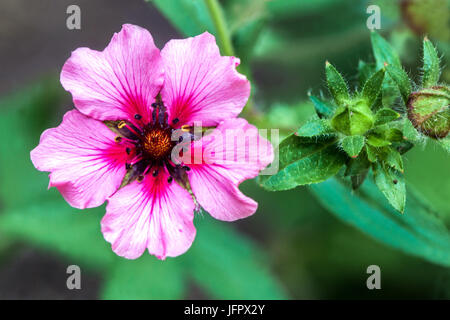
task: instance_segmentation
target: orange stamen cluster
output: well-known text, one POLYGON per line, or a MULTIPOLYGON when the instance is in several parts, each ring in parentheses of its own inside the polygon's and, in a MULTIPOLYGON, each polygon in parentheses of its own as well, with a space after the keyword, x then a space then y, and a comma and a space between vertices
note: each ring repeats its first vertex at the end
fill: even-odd
POLYGON ((157 128, 153 128, 144 133, 144 138, 142 144, 143 150, 146 154, 148 156, 153 159, 161 159, 169 155, 171 151, 174 144, 171 139, 171 134, 170 130, 168 130, 157 128))

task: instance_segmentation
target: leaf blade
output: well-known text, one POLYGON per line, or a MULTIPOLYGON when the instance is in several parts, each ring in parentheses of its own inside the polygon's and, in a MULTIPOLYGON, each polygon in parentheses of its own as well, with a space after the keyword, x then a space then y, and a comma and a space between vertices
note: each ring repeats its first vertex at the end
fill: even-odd
POLYGON ((365 84, 362 91, 362 95, 366 100, 369 106, 372 106, 375 102, 381 90, 385 74, 385 70, 384 68, 378 71, 369 78, 365 84))
POLYGON ((322 183, 310 186, 313 193, 322 205, 344 222, 357 228, 380 242, 414 256, 418 256, 431 262, 445 266, 450 266, 450 236, 449 231, 436 212, 432 212, 421 202, 417 198, 410 188, 408 192, 408 201, 406 205, 405 214, 400 215, 388 204, 384 197, 374 184, 368 180, 361 186, 361 192, 357 194, 353 193, 336 179, 330 179, 322 183))
POLYGON ((332 106, 322 101, 318 98, 310 94, 308 94, 309 98, 312 102, 319 118, 331 118, 333 115, 335 110, 334 106, 332 106))
POLYGON ((376 120, 375 121, 375 125, 382 125, 397 119, 400 118, 400 114, 396 112, 390 108, 383 108, 379 110, 378 110, 375 116, 376 120))
POLYGON ((305 137, 326 136, 333 133, 334 131, 329 122, 327 119, 314 119, 307 122, 297 130, 296 135, 301 137, 305 137))
POLYGON ((405 206, 406 198, 406 191, 404 178, 402 174, 398 171, 394 169, 389 168, 380 163, 376 163, 373 167, 374 175, 374 179, 376 184, 380 190, 385 196, 391 205, 397 210, 403 214, 405 206))
POLYGON ((428 38, 425 38, 423 42, 423 70, 422 83, 422 87, 427 88, 431 87, 437 84, 439 80, 440 74, 440 63, 437 51, 434 46, 428 38))
POLYGON ((349 90, 347 84, 341 74, 337 70, 334 66, 327 61, 326 64, 326 77, 329 90, 335 100, 336 104, 341 105, 345 104, 350 98, 349 90))
POLYGON ((347 154, 352 158, 356 158, 361 151, 364 146, 365 140, 364 136, 358 135, 354 135, 352 136, 347 136, 343 139, 341 143, 342 147, 347 154))
POLYGON ((389 63, 386 67, 388 73, 390 77, 391 77, 398 87, 400 91, 404 104, 407 105, 408 99, 410 95, 412 90, 412 86, 408 76, 404 69, 402 67, 398 67, 394 65, 389 65, 389 63))
POLYGON ((321 182, 336 174, 345 163, 347 157, 339 149, 335 139, 321 142, 306 142, 303 138, 292 135, 282 141, 279 147, 279 171, 275 174, 271 176, 260 176, 260 184, 268 190, 275 191, 291 189, 299 185, 302 185, 321 182))
POLYGON ((397 66, 395 67, 401 68, 401 64, 400 59, 398 55, 391 46, 378 32, 372 31, 371 34, 371 40, 373 52, 377 64, 377 68, 379 69, 383 68, 386 63, 390 65, 397 66))

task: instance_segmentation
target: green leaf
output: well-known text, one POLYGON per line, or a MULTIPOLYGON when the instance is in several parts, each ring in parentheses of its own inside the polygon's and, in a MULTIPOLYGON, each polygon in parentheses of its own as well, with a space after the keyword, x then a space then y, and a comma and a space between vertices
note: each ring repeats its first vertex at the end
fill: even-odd
MULTIPOLYGON (((398 55, 387 41, 376 32, 371 32, 371 40, 373 53, 376 61, 376 65, 377 69, 384 68, 386 64, 394 66, 401 69, 402 68, 399 56, 398 55)), ((382 89, 382 102, 383 106, 388 107, 392 106, 396 101, 399 91, 397 86, 388 73, 384 79, 382 89)))
POLYGON ((403 213, 405 207, 406 195, 406 191, 405 187, 404 176, 398 170, 392 169, 380 163, 376 163, 373 167, 375 183, 385 196, 388 200, 391 205, 397 210, 403 213))
POLYGON ((304 137, 327 136, 333 133, 334 133, 334 131, 330 124, 329 120, 325 119, 315 119, 307 122, 301 127, 297 130, 296 135, 302 137, 304 137))
POLYGON ((340 106, 345 104, 350 98, 349 90, 347 85, 344 79, 341 74, 337 71, 335 67, 327 61, 326 64, 326 74, 327 82, 329 90, 333 97, 336 103, 340 106))
POLYGON ((393 65, 388 65, 387 64, 386 69, 389 75, 394 81, 397 85, 399 89, 404 103, 407 104, 410 93, 411 95, 412 88, 410 80, 407 74, 402 67, 398 67, 393 65))
POLYGON ((7 210, 0 217, 0 231, 5 234, 15 239, 28 242, 46 249, 50 249, 74 260, 82 262, 91 267, 105 268, 114 261, 115 256, 111 250, 110 245, 104 240, 100 230, 100 220, 104 212, 104 207, 82 211, 73 208, 61 200, 58 202, 42 202, 26 207, 7 210))
POLYGON ((335 179, 331 179, 325 182, 310 187, 320 203, 331 212, 343 221, 359 229, 382 243, 412 255, 424 258, 431 262, 450 267, 450 233, 438 213, 433 211, 416 197, 409 187, 408 200, 403 216, 397 213, 387 202, 369 178, 362 186, 357 194, 352 192, 346 187, 335 179))
POLYGON ((299 185, 302 185, 321 182, 336 174, 345 163, 346 157, 344 153, 340 152, 339 148, 335 139, 318 142, 305 141, 305 139, 294 135, 291 135, 281 142, 278 148, 279 156, 279 170, 276 174, 269 176, 260 176, 260 182, 263 187, 272 191, 286 190, 291 189, 299 185))
POLYGON ((387 73, 383 82, 381 98, 381 106, 386 108, 390 108, 394 105, 398 105, 400 100, 403 101, 400 90, 399 90, 398 86, 388 73, 387 73))
POLYGON ((385 138, 385 139, 391 142, 399 142, 403 141, 403 133, 400 129, 394 128, 390 128, 385 131, 384 130, 385 138))
POLYGON ((405 139, 399 142, 395 142, 392 146, 402 155, 409 151, 410 150, 414 147, 414 144, 404 138, 402 139, 405 139))
POLYGON ((320 118, 330 118, 334 115, 335 107, 327 103, 312 95, 308 94, 308 95, 310 99, 313 103, 317 114, 320 118))
POLYGON ((344 175, 345 176, 350 176, 352 185, 352 189, 355 190, 359 188, 364 181, 367 175, 370 168, 370 164, 371 164, 365 151, 362 151, 358 157, 349 159, 344 175))
POLYGON ((405 151, 397 146, 391 146, 387 147, 382 147, 377 149, 376 151, 378 156, 380 160, 381 161, 393 168, 403 173, 404 169, 402 156, 400 151, 405 151))
POLYGON ((368 170, 367 170, 365 171, 364 171, 359 174, 351 176, 351 178, 352 190, 356 190, 362 185, 366 178, 368 173, 368 170))
POLYGON ((383 108, 379 110, 378 110, 375 117, 375 125, 382 125, 400 118, 400 114, 389 108, 383 108))
POLYGON ((421 135, 414 127, 411 122, 408 118, 404 118, 403 129, 403 134, 405 138, 406 139, 415 144, 420 143, 424 140, 421 135))
POLYGON ((347 136, 343 139, 341 143, 342 147, 347 154, 352 158, 356 158, 361 151, 364 145, 365 140, 364 136, 359 135, 355 135, 353 136, 347 136))
POLYGON ((146 300, 150 299, 167 300, 182 299, 186 290, 185 273, 183 266, 176 260, 161 261, 145 252, 138 260, 129 260, 122 258, 114 264, 114 266, 107 272, 104 286, 101 291, 101 295, 102 299, 106 299, 121 300, 125 299, 130 300, 146 300))
POLYGON ((438 55, 436 49, 428 38, 425 38, 423 42, 423 68, 422 87, 427 88, 431 87, 437 84, 439 80, 440 74, 440 63, 438 55))
POLYGON ((367 136, 367 143, 372 146, 377 148, 391 145, 391 143, 387 138, 384 130, 375 130, 377 129, 376 127, 374 131, 373 129, 367 136))
POLYGON ((367 102, 369 106, 372 106, 375 102, 379 93, 380 93, 382 85, 384 79, 385 71, 384 69, 381 69, 370 77, 365 84, 362 91, 362 96, 367 102))
POLYGON ((198 231, 195 241, 189 251, 182 257, 184 264, 185 271, 189 273, 197 284, 215 298, 220 299, 284 299, 286 296, 283 289, 270 272, 268 267, 269 263, 262 250, 256 247, 252 242, 233 230, 230 226, 215 220, 206 215, 197 220, 196 224, 198 231))
POLYGON ((375 63, 367 63, 361 60, 359 60, 358 65, 358 77, 359 87, 364 87, 364 86, 368 80, 370 78, 375 74, 377 70, 376 65, 375 63))
POLYGON ((388 165, 397 170, 403 173, 404 169, 402 157, 400 153, 398 151, 391 148, 387 148, 386 152, 387 151, 385 160, 388 165))
POLYGON ((379 69, 383 68, 386 64, 394 66, 401 69, 401 64, 400 59, 398 55, 391 46, 381 35, 374 31, 371 34, 371 40, 373 52, 377 64, 377 68, 379 69))
POLYGON ((367 155, 369 161, 373 163, 377 161, 377 152, 376 148, 373 147, 367 144, 366 145, 365 147, 367 155))
POLYGON ((195 36, 207 31, 215 35, 216 31, 213 22, 208 12, 208 10, 204 0, 147 0, 147 2, 154 4, 164 15, 178 30, 181 33, 186 36, 195 36))
POLYGON ((370 167, 370 162, 368 159, 366 152, 362 151, 364 152, 361 152, 360 156, 356 158, 352 158, 347 162, 347 166, 345 171, 344 176, 351 176, 360 174, 366 172, 370 167))

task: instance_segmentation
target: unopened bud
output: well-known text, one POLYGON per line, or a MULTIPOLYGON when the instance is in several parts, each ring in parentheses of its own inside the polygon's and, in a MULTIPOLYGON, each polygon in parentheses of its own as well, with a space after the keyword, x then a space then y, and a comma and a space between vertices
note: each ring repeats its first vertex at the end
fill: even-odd
POLYGON ((408 103, 408 118, 417 130, 432 138, 438 139, 446 137, 450 130, 450 112, 449 108, 450 100, 450 88, 446 86, 433 86, 433 87, 414 92, 409 96, 408 103))
POLYGON ((334 129, 347 135, 362 135, 372 128, 374 123, 374 116, 370 108, 367 103, 364 99, 356 99, 349 101, 348 105, 339 107, 332 119, 331 124, 334 129))

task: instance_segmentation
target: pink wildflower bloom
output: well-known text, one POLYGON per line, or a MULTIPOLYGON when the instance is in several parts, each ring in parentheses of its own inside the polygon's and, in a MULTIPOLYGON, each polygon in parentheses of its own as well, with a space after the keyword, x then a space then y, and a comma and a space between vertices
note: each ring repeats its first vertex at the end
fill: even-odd
POLYGON ((50 187, 56 187, 71 206, 82 209, 99 206, 107 199, 106 213, 101 222, 101 230, 116 254, 131 259, 141 256, 145 249, 160 259, 177 256, 185 252, 191 246, 196 234, 193 219, 197 203, 217 219, 231 221, 249 216, 257 210, 257 203, 240 192, 238 186, 244 180, 253 178, 274 159, 271 144, 259 135, 256 128, 237 116, 245 105, 250 93, 250 85, 247 79, 236 71, 240 59, 221 56, 213 36, 207 33, 189 39, 169 41, 161 51, 156 47, 149 32, 137 26, 124 25, 121 31, 114 35, 109 45, 101 52, 85 48, 75 50, 65 64, 61 73, 61 83, 72 95, 76 109, 67 112, 60 126, 44 131, 39 144, 31 153, 32 162, 38 170, 50 172, 50 187), (215 127, 210 134, 196 134, 193 125, 199 122, 204 126, 215 127), (177 151, 187 142, 188 150, 177 151), (181 137, 173 138, 176 131, 183 133, 181 137), (243 143, 237 143, 235 138, 243 138, 243 143))

